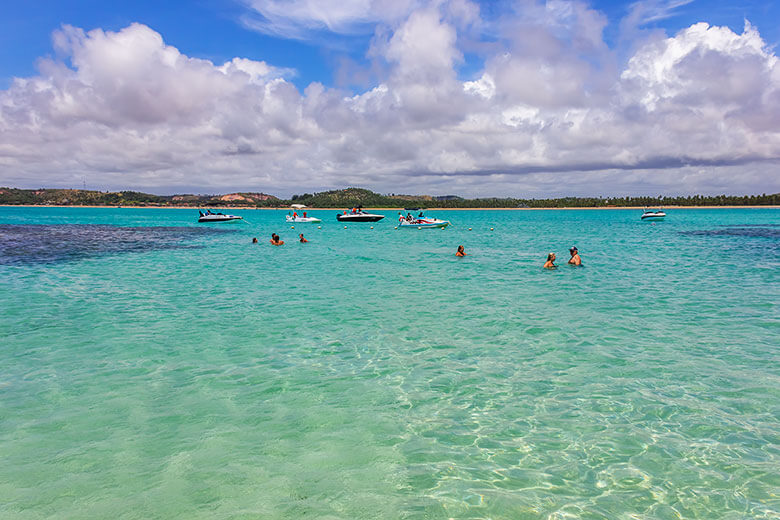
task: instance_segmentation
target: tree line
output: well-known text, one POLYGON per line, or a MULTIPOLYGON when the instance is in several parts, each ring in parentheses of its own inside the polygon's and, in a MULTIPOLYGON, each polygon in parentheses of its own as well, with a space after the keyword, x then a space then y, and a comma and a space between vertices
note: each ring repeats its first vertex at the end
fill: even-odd
POLYGON ((339 208, 362 206, 383 208, 546 208, 613 207, 708 206, 747 206, 780 205, 780 193, 736 196, 732 195, 713 195, 612 197, 510 198, 481 198, 469 199, 453 196, 438 197, 406 195, 383 195, 363 188, 351 188, 314 193, 295 194, 288 200, 273 198, 266 200, 238 200, 227 202, 214 195, 174 195, 162 196, 133 191, 105 192, 87 190, 57 189, 26 190, 13 188, 0 188, 0 205, 71 205, 182 206, 186 205, 207 206, 284 207, 293 204, 303 204, 310 207, 339 208))

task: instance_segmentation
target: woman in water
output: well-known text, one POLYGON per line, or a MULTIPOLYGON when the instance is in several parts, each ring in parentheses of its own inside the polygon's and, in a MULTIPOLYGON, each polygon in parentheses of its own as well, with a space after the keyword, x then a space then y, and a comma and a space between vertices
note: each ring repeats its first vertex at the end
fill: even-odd
POLYGON ((549 253, 547 259, 547 260, 543 267, 546 269, 557 269, 557 266, 553 263, 556 258, 556 257, 555 253, 549 253))
POLYGON ((254 244, 258 243, 258 240, 255 236, 252 240, 253 245, 254 244))
POLYGON ((303 233, 299 234, 300 243, 307 243, 308 241, 309 240, 305 239, 303 233))
POLYGON ((284 241, 280 240, 280 237, 274 233, 272 233, 271 244, 277 246, 284 245, 284 241))
POLYGON ((455 256, 461 257, 466 256, 465 252, 464 247, 463 245, 459 245, 456 252, 455 256))

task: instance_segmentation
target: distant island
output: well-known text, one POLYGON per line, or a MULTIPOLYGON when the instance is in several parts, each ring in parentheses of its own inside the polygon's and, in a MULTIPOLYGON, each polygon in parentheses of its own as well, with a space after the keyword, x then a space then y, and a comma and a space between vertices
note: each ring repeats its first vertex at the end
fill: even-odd
POLYGON ((707 196, 699 195, 684 196, 634 197, 571 197, 538 199, 508 198, 482 198, 468 199, 453 195, 436 196, 424 195, 403 195, 397 194, 383 195, 363 188, 349 188, 310 194, 293 195, 289 200, 258 192, 240 192, 221 195, 197 195, 191 194, 157 195, 133 191, 108 192, 74 189, 42 189, 32 190, 0 187, 0 205, 102 206, 155 207, 235 207, 258 208, 285 208, 294 203, 316 208, 341 208, 361 206, 376 208, 529 208, 587 208, 677 206, 768 206, 780 205, 780 193, 742 196, 726 195, 707 196))

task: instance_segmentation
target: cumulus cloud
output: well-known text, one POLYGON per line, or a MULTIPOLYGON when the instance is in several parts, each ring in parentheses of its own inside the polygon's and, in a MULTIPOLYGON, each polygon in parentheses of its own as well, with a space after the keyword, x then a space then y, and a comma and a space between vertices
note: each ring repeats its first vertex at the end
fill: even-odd
POLYGON ((628 60, 620 61, 601 36, 608 20, 582 2, 527 2, 498 22, 481 20, 478 8, 466 0, 402 4, 367 0, 340 2, 342 9, 315 16, 317 3, 300 0, 257 0, 254 7, 268 17, 282 12, 283 4, 297 8, 285 14, 303 28, 313 24, 341 31, 351 24, 384 20, 386 37, 375 38, 370 52, 386 64, 377 84, 361 92, 347 92, 314 83, 301 90, 288 80, 296 72, 240 57, 219 65, 183 54, 150 28, 136 23, 116 32, 64 27, 53 36, 59 59, 41 59, 38 76, 16 79, 0 96, 0 183, 27 187, 78 185, 84 176, 100 187, 188 191, 263 190, 283 194, 357 184, 388 192, 410 191, 472 195, 532 195, 779 191, 780 181, 772 172, 780 158, 780 73, 775 55, 751 24, 740 35, 724 27, 695 24, 673 36, 649 35, 628 60), (473 78, 460 78, 461 32, 481 23, 495 31, 478 73, 473 78))

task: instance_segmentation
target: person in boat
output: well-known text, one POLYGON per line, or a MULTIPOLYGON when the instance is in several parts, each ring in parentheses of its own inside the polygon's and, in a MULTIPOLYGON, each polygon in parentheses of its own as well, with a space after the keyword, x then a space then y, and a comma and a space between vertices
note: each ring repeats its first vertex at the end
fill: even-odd
POLYGON ((282 241, 278 235, 274 233, 272 233, 271 244, 277 246, 284 245, 284 241, 282 241))
POLYGON ((204 214, 202 210, 199 210, 199 216, 202 217, 204 216, 204 214))
POLYGON ((299 234, 300 243, 307 243, 308 241, 309 240, 305 239, 303 233, 299 234))
POLYGON ((412 217, 411 213, 407 213, 406 219, 408 222, 412 222, 413 221, 413 217, 412 217))
POLYGON ((465 250, 463 245, 459 245, 456 252, 455 256, 460 257, 466 256, 465 250))
POLYGON ((422 211, 420 211, 420 213, 418 215, 418 219, 420 219, 424 218, 424 215, 422 211))
POLYGON ((254 244, 258 243, 258 241, 257 237, 255 237, 252 239, 252 243, 254 244))
POLYGON ((571 257, 568 262, 568 264, 575 266, 580 266, 581 264, 581 259, 578 253, 578 250, 576 246, 572 246, 569 251, 571 255, 571 257))
POLYGON ((556 257, 555 253, 550 252, 547 257, 547 260, 543 267, 546 269, 557 269, 557 267, 554 263, 556 257))
POLYGON ((305 210, 303 213, 303 218, 307 218, 307 213, 305 210))
POLYGON ((298 216, 297 211, 295 212, 293 212, 293 218, 296 219, 297 219, 298 216))

